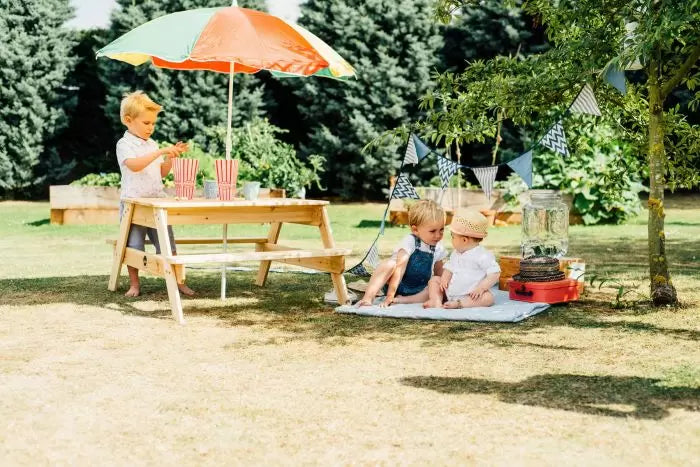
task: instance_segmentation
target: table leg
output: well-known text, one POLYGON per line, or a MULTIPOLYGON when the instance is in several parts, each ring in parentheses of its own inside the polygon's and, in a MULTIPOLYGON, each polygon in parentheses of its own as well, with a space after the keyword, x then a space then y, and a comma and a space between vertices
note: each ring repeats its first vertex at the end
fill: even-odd
MULTIPOLYGON (((264 286, 266 281, 271 263, 271 261, 261 261, 256 281, 256 285, 260 286, 264 286)), ((279 237, 282 223, 272 223, 268 235, 267 243, 277 244, 279 237)), ((259 245, 256 245, 256 248, 259 249, 259 245)))
MULTIPOLYGON (((182 307, 182 304, 174 268, 168 261, 164 261, 164 275, 170 303, 173 317, 179 324, 185 324, 182 307)), ((154 217, 157 230, 161 256, 166 257, 171 255, 172 249, 167 229, 167 211, 164 209, 154 209, 154 217)))
POLYGON ((129 203, 125 203, 124 209, 120 225, 120 229, 116 244, 113 253, 113 261, 108 284, 108 290, 112 291, 116 291, 117 285, 123 262, 130 228, 133 216, 133 204, 129 203))
MULTIPOLYGON (((319 227, 324 248, 335 248, 335 243, 332 235, 332 231, 326 206, 321 206, 321 221, 319 227)), ((345 279, 342 273, 331 273, 331 276, 339 305, 343 305, 349 303, 349 301, 345 279)))

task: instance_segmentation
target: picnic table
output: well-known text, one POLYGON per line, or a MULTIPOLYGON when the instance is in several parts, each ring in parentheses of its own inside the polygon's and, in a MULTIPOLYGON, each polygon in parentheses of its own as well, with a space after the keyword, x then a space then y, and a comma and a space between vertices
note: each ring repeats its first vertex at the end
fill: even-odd
MULTIPOLYGON (((222 265, 242 261, 259 261, 260 265, 256 280, 257 285, 264 287, 272 260, 330 273, 338 301, 341 305, 348 302, 347 288, 342 274, 345 268, 345 256, 351 253, 350 249, 336 248, 334 241, 327 211, 328 202, 319 200, 285 199, 243 200, 224 201, 199 199, 181 200, 170 198, 136 198, 124 200, 125 206, 118 237, 115 242, 113 261, 108 286, 108 290, 115 291, 123 263, 165 279, 173 317, 179 324, 185 324, 181 299, 177 284, 184 281, 186 264, 217 264, 222 265), (225 239, 227 244, 255 244, 255 251, 211 253, 207 254, 181 254, 173 255, 167 230, 167 225, 200 224, 261 224, 270 223, 268 237, 243 237, 225 239), (300 249, 279 245, 278 241, 283 223, 301 224, 318 227, 321 243, 318 248, 300 249), (131 224, 156 228, 161 249, 161 254, 150 253, 126 247, 126 243, 131 224)), ((176 239, 176 244, 223 244, 224 238, 190 239, 176 239)))

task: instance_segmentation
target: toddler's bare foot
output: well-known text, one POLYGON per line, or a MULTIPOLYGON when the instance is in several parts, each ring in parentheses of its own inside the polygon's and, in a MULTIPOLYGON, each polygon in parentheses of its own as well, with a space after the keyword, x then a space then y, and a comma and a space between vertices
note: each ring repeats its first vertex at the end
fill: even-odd
POLYGON ((442 308, 442 304, 440 300, 429 300, 423 303, 423 308, 442 308))
POLYGON ((131 286, 125 294, 125 297, 138 297, 140 294, 140 288, 135 286, 131 286))
POLYGON ((183 283, 182 284, 178 284, 178 288, 180 292, 187 296, 191 296, 190 297, 195 295, 195 292, 190 288, 183 283))
POLYGON ((444 303, 443 307, 447 309, 455 309, 462 308, 460 301, 448 301, 444 303))
POLYGON ((372 304, 373 300, 365 298, 362 298, 362 299, 357 302, 356 302, 354 306, 358 308, 362 306, 372 306, 372 304))

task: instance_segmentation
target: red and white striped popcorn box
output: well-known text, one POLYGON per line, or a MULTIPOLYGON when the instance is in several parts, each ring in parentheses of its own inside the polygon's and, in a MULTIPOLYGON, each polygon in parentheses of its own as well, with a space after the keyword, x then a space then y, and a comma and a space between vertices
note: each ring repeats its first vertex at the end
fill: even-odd
POLYGON ((219 159, 215 161, 217 177, 219 200, 231 200, 235 195, 238 172, 238 165, 239 161, 235 159, 225 160, 219 159))
POLYGON ((173 160, 173 169, 175 181, 176 195, 179 198, 192 199, 194 193, 197 171, 198 173, 199 160, 195 159, 189 159, 177 158, 173 160))

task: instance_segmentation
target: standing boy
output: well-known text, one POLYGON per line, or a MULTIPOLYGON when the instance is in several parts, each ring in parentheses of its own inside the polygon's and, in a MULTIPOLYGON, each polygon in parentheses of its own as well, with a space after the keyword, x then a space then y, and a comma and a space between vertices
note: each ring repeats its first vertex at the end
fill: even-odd
MULTIPOLYGON (((162 108, 141 91, 137 91, 125 95, 121 102, 120 113, 121 121, 127 128, 122 138, 117 142, 116 153, 121 173, 121 199, 148 197, 166 197, 162 180, 172 169, 172 158, 177 157, 188 150, 187 144, 179 142, 175 145, 158 149, 157 143, 150 138, 154 130, 158 114, 162 108)), ((132 225, 128 236, 127 247, 145 251, 145 239, 147 235, 155 247, 157 254, 161 252, 156 230, 138 225, 132 225)), ((140 295, 140 285, 137 267, 127 266, 131 286, 125 295, 130 298, 140 295)), ((186 295, 191 296, 195 293, 183 283, 178 285, 179 290, 186 295)), ((176 253, 172 228, 167 226, 173 255, 176 253)), ((123 200, 120 204, 120 218, 123 213, 124 205, 123 200)))

